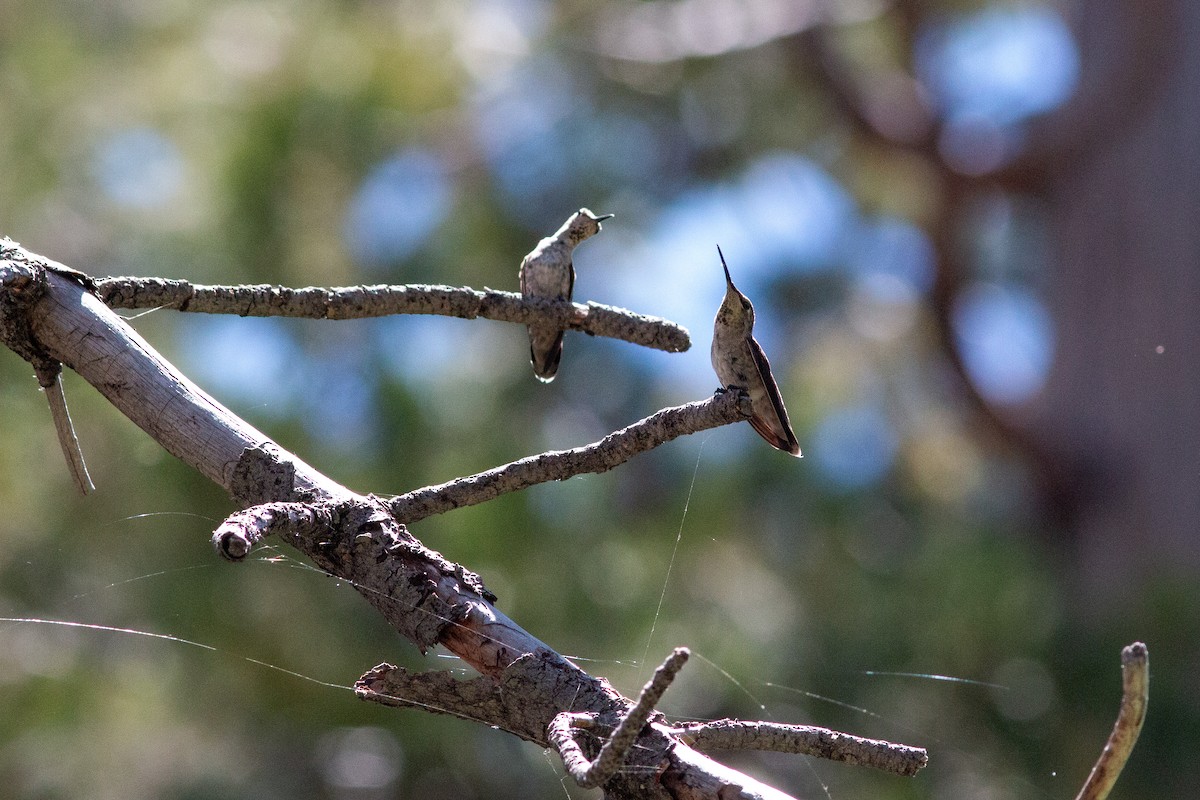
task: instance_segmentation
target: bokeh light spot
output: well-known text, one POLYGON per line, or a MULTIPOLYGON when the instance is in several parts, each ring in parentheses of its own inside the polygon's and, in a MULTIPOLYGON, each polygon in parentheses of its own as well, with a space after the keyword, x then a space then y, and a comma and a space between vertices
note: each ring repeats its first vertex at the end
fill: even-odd
POLYGON ((880 480, 890 469, 894 461, 898 445, 897 433, 887 418, 877 409, 867 406, 850 406, 837 409, 821 420, 813 434, 811 452, 814 462, 824 476, 837 487, 850 490, 866 487, 880 480))
POLYGON ((992 680, 998 687, 992 689, 993 700, 1000 713, 1014 721, 1032 721, 1044 715, 1056 702, 1057 694, 1053 679, 1044 665, 1031 659, 1016 658, 1004 662, 993 673, 992 680))
POLYGON ((1027 400, 1043 387, 1051 365, 1054 345, 1052 325, 1047 311, 1040 301, 1025 289, 992 284, 975 284, 964 291, 956 300, 953 310, 953 324, 959 349, 971 380, 986 399, 999 404, 1016 404, 1027 400))
POLYGON ((931 26, 921 35, 916 56, 917 70, 947 117, 969 115, 982 117, 1004 126, 1057 107, 1071 95, 1078 81, 1079 55, 1069 30, 1058 12, 1044 7, 994 8, 931 26))
POLYGON ((185 368, 205 388, 226 401, 260 403, 267 395, 273 401, 256 409, 267 411, 267 416, 281 418, 291 411, 298 387, 296 371, 288 368, 299 360, 299 353, 284 321, 277 319, 259 319, 222 316, 197 316, 179 337, 185 368))
POLYGON ((450 209, 453 191, 442 161, 430 152, 413 149, 398 154, 376 165, 365 178, 350 203, 344 229, 347 245, 358 263, 367 269, 379 271, 411 255, 444 220, 450 209))
POLYGON ((178 150, 166 136, 151 128, 139 127, 113 133, 98 146, 93 165, 95 177, 102 191, 115 204, 129 208, 146 210, 160 206, 174 198, 181 187, 183 179, 183 162, 178 150))
POLYGON ((792 153, 776 153, 767 155, 752 164, 741 179, 735 202, 749 236, 758 244, 764 261, 776 263, 762 264, 764 270, 782 265, 797 271, 830 268, 841 254, 845 234, 854 215, 854 202, 840 183, 810 159, 792 153))
POLYGON ((371 726, 338 729, 325 735, 320 743, 320 763, 322 777, 327 785, 338 792, 337 796, 344 796, 344 792, 378 790, 388 788, 400 777, 403 761, 403 749, 394 734, 383 728, 371 726))

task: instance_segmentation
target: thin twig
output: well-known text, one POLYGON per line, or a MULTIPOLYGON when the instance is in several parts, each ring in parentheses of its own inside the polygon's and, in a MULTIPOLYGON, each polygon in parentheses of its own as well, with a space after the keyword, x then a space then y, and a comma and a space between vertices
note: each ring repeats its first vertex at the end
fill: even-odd
POLYGON ((603 745, 594 761, 587 760, 574 736, 574 729, 594 727, 596 719, 594 714, 564 712, 557 715, 548 728, 548 738, 561 757, 568 772, 581 787, 591 788, 603 785, 620 769, 630 748, 636 740, 662 696, 691 654, 686 648, 676 648, 657 670, 652 678, 643 688, 636 703, 623 717, 603 745))
POLYGON ((389 502, 393 515, 402 523, 412 523, 433 515, 491 500, 502 494, 518 491, 540 483, 562 480, 584 473, 601 473, 620 465, 634 456, 684 435, 749 419, 750 412, 749 398, 743 393, 726 391, 708 399, 661 410, 592 444, 564 451, 553 451, 529 457, 471 476, 456 479, 440 485, 423 488, 392 498, 389 502))
POLYGON ((55 362, 57 369, 34 368, 47 399, 59 444, 71 475, 77 487, 85 496, 96 489, 87 468, 79 441, 69 414, 61 374, 61 366, 55 362))
POLYGON ((1117 720, 1101 754, 1084 785, 1075 800, 1105 800, 1115 784, 1136 743, 1145 719, 1149 693, 1148 649, 1144 643, 1136 642, 1124 648, 1122 652, 1123 694, 1117 720))
POLYGON ((276 316, 316 319, 355 319, 404 314, 450 316, 469 319, 481 318, 523 324, 535 321, 625 341, 669 352, 683 352, 691 346, 687 329, 667 320, 592 302, 585 304, 537 298, 524 298, 518 293, 436 285, 384 285, 329 288, 318 287, 296 288, 267 285, 201 285, 182 280, 134 277, 110 277, 95 281, 97 293, 112 308, 133 309, 167 307, 182 311, 263 317, 276 316))
POLYGON ((690 723, 678 726, 672 731, 699 750, 746 749, 804 754, 844 763, 870 767, 904 776, 913 776, 928 763, 928 755, 925 749, 881 740, 867 739, 820 727, 724 719, 702 723, 690 723))

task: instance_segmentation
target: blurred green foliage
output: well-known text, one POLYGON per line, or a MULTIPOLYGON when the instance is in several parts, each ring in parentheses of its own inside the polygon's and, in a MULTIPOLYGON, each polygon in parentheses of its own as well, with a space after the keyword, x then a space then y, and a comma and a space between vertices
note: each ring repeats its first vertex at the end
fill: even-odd
MULTIPOLYGON (((296 286, 418 281, 514 289, 519 258, 580 205, 619 216, 578 253, 580 299, 610 300, 606 260, 641 252, 666 209, 679 195, 731 181, 764 153, 803 153, 850 189, 861 210, 925 223, 938 189, 918 162, 854 141, 796 59, 791 37, 717 55, 653 63, 608 57, 596 43, 627 6, 573 2, 53 2, 0 5, 0 217, 4 233, 41 253, 95 274, 148 274, 210 282, 271 282, 296 286), (410 150, 436 155, 448 211, 396 258, 355 258, 347 212, 377 165, 410 150), (144 148, 121 159, 130 130, 165 148, 147 174, 144 148)), ((413 533, 484 576, 506 612, 537 636, 632 693, 673 645, 697 652, 663 708, 682 719, 735 716, 824 725, 930 747, 931 766, 911 781, 796 757, 738 755, 730 762, 798 796, 902 798, 1073 796, 1116 714, 1121 645, 1196 638, 1194 586, 1161 584, 1137 621, 1085 618, 1072 603, 1069 557, 1037 517, 1024 468, 973 432, 919 304, 887 335, 866 335, 853 292, 838 272, 790 270, 766 260, 755 298, 803 448, 830 411, 868 399, 897 430, 895 459, 879 478, 849 487, 765 447, 745 425, 674 443, 610 473, 543 487, 419 523, 413 533), (874 673, 928 673, 985 682, 956 682, 874 673)), ((380 660, 426 669, 457 669, 455 661, 421 656, 382 625, 353 591, 272 546, 243 567, 218 563, 207 539, 232 506, 223 493, 168 456, 72 375, 65 380, 97 493, 75 496, 29 367, 12 355, 0 358, 5 445, 0 451, 0 613, 166 634, 178 640, 32 623, 0 623, 0 786, 17 798, 582 797, 547 753, 470 722, 360 704, 345 687, 380 660)), ((425 319, 332 323, 194 319, 164 309, 132 323, 184 371, 288 449, 354 489, 388 494, 470 473, 547 448, 579 445, 705 389, 710 318, 721 296, 711 240, 696 274, 712 305, 690 309, 693 350, 681 355, 633 353, 632 345, 568 335, 563 372, 548 388, 531 378, 523 331, 484 321, 425 319), (686 363, 698 382, 674 382, 674 363, 686 363)), ((1158 784, 1199 734, 1194 690, 1156 682, 1146 738, 1121 789, 1123 798, 1167 796, 1158 784)), ((865 58, 899 58, 896 30, 882 17, 858 24, 847 45, 865 58)), ((390 223, 420 216, 420 193, 390 223)), ((665 313, 647 298, 638 312, 665 313)))

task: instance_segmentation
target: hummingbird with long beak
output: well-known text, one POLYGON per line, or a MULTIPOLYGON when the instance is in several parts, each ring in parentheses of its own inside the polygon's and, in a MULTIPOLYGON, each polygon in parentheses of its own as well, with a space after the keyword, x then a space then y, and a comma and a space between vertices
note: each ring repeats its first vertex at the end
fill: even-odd
POLYGON ((791 427, 788 415, 765 353, 753 336, 754 310, 751 301, 735 287, 719 245, 718 251, 725 274, 726 292, 715 318, 711 354, 712 365, 724 390, 743 390, 749 395, 753 414, 749 421, 754 430, 773 447, 799 457, 801 453, 798 441, 791 427))
MULTIPOLYGON (((571 301, 575 275, 572 259, 573 250, 579 243, 600 231, 602 221, 611 218, 612 214, 597 216, 584 207, 571 216, 555 234, 542 240, 522 261, 519 272, 520 287, 523 296, 571 301)), ((562 354, 564 331, 557 327, 530 324, 528 328, 530 343, 530 356, 535 375, 542 382, 551 382, 556 375, 562 354)))

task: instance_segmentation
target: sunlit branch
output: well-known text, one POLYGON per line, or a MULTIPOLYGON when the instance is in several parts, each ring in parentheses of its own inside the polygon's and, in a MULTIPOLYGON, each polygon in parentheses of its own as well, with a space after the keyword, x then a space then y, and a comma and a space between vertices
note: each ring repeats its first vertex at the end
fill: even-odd
POLYGON ((508 711, 500 704, 491 702, 495 684, 491 678, 459 679, 447 671, 410 672, 402 667, 383 662, 367 672, 355 683, 355 692, 360 698, 391 707, 416 708, 472 720, 499 727, 504 726, 508 711))
POLYGON ((879 740, 862 738, 820 727, 725 719, 709 722, 684 724, 672 729, 698 750, 745 749, 804 754, 850 764, 870 767, 905 776, 915 775, 929 761, 926 749, 879 740))
POLYGON ((267 536, 289 531, 299 535, 304 535, 314 530, 331 528, 334 522, 330 506, 292 502, 276 502, 254 506, 229 516, 214 532, 212 542, 217 553, 228 560, 237 561, 244 559, 258 542, 267 536))
POLYGON ((691 346, 688 330, 670 321, 592 302, 585 304, 535 298, 524 298, 518 293, 436 285, 387 285, 328 288, 319 287, 295 288, 267 285, 201 285, 182 280, 134 277, 112 277, 95 280, 97 293, 108 306, 121 309, 169 308, 181 311, 261 317, 293 317, 313 319, 357 319, 403 314, 449 316, 468 319, 481 318, 521 324, 537 321, 670 352, 683 352, 691 346))
POLYGON ((1122 649, 1123 693, 1118 717, 1102 752, 1076 800, 1106 800, 1135 746, 1144 722, 1148 703, 1149 683, 1148 649, 1144 643, 1136 642, 1122 649))
POLYGON ((474 475, 456 479, 440 485, 422 488, 391 499, 388 504, 397 520, 410 523, 458 508, 486 502, 503 494, 522 490, 544 482, 563 480, 579 474, 605 472, 644 452, 684 435, 749 419, 751 411, 748 396, 738 392, 723 392, 705 400, 665 409, 591 444, 568 450, 543 453, 474 475))

